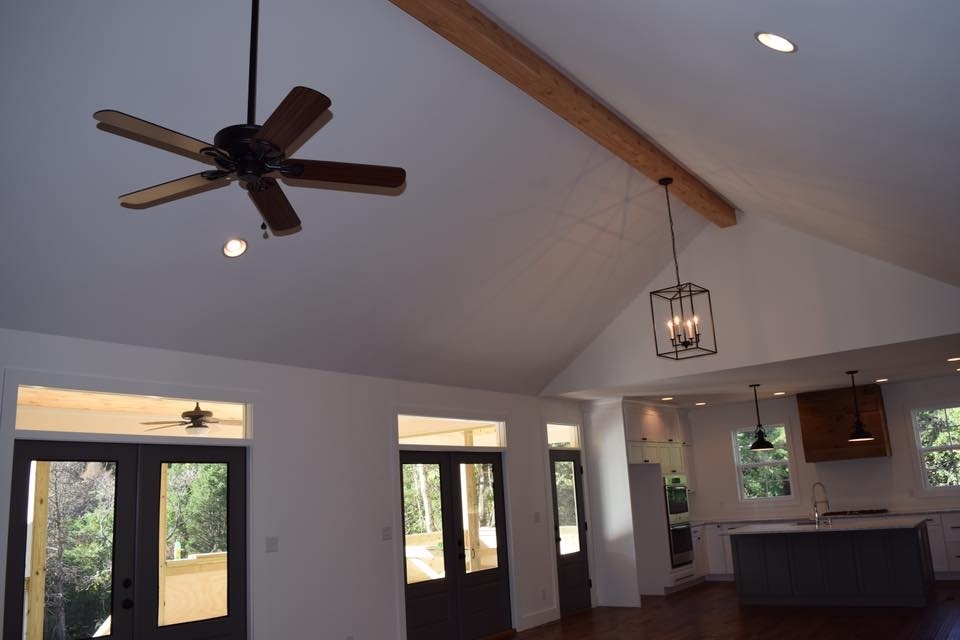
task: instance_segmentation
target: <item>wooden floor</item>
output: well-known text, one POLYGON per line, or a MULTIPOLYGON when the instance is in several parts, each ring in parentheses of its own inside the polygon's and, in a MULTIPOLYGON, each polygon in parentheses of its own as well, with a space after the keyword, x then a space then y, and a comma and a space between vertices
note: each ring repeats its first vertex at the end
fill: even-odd
POLYGON ((517 634, 516 640, 822 640, 960 640, 960 582, 938 582, 935 602, 924 608, 777 607, 739 606, 733 583, 707 583, 667 597, 643 597, 643 605, 640 609, 600 608, 566 617, 562 621, 517 634))

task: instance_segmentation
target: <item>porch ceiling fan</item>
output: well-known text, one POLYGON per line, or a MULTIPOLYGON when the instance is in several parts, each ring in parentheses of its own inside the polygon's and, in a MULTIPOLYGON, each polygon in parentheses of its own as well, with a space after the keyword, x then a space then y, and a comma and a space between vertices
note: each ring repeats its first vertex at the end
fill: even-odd
POLYGON ((248 92, 247 123, 224 127, 215 136, 212 144, 115 110, 100 110, 93 114, 99 129, 208 164, 214 168, 119 196, 121 205, 128 208, 143 209, 223 187, 238 180, 274 235, 288 235, 301 230, 301 221, 278 183, 278 179, 294 179, 306 186, 343 189, 387 195, 399 195, 407 179, 404 169, 397 167, 300 159, 288 157, 316 131, 318 123, 331 106, 331 100, 315 90, 301 86, 294 87, 262 126, 255 124, 257 47, 259 12, 259 0, 252 0, 248 92))
POLYGON ((201 409, 198 401, 193 410, 184 411, 181 415, 181 420, 177 421, 155 421, 141 422, 140 424, 148 426, 157 425, 164 425, 162 426, 155 426, 144 431, 153 431, 181 426, 186 427, 187 431, 196 430, 205 430, 212 424, 235 425, 242 425, 244 421, 233 419, 221 419, 215 418, 212 411, 201 409))

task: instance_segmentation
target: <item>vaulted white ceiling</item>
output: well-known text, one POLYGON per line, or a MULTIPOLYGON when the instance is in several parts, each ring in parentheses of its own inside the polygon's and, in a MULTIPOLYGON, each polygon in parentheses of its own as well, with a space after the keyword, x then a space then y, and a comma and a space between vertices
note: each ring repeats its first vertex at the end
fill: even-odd
MULTIPOLYGON (((92 112, 111 107, 204 139, 245 117, 247 5, 229 1, 139 3, 99 0, 85 3, 5 3, 0 9, 0 113, 4 126, 2 225, 0 232, 0 326, 333 370, 521 392, 538 392, 657 275, 670 258, 661 191, 519 91, 384 0, 263 0, 258 114, 261 122, 294 84, 308 85, 332 97, 334 118, 300 151, 302 157, 399 165, 408 169, 408 187, 399 198, 288 188, 304 223, 300 235, 260 240, 259 216, 237 186, 135 213, 118 207, 116 195, 201 170, 188 160, 95 130, 92 112), (244 235, 252 246, 242 259, 225 260, 218 249, 229 235, 244 235)), ((960 236, 956 163, 960 90, 951 78, 959 57, 945 30, 960 17, 952 2, 872 3, 857 10, 820 3, 649 3, 485 0, 482 4, 749 213, 756 213, 955 284, 960 274, 952 239, 960 236), (782 30, 800 43, 800 53, 784 58, 759 49, 751 37, 757 29, 782 30)), ((681 247, 706 226, 697 215, 676 207, 681 247)))

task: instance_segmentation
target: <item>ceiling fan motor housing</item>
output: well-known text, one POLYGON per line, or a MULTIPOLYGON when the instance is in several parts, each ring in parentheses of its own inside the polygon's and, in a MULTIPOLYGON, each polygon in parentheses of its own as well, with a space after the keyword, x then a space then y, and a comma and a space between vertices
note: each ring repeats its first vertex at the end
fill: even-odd
POLYGON ((216 148, 226 152, 229 157, 224 157, 219 154, 214 155, 219 166, 225 171, 236 172, 238 179, 250 185, 257 184, 262 176, 274 168, 267 165, 282 160, 282 153, 265 141, 256 137, 261 127, 257 125, 240 124, 227 127, 218 132, 213 140, 216 148))

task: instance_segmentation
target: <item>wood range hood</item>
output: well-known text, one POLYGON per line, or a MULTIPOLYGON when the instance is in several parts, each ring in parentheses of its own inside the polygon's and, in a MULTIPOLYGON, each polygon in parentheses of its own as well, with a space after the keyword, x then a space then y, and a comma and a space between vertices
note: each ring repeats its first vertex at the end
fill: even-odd
POLYGON ((797 394, 797 399, 805 460, 809 462, 818 462, 890 456, 890 446, 881 388, 876 384, 857 386, 857 394, 862 422, 875 439, 867 442, 848 442, 855 420, 852 391, 849 387, 797 394))

